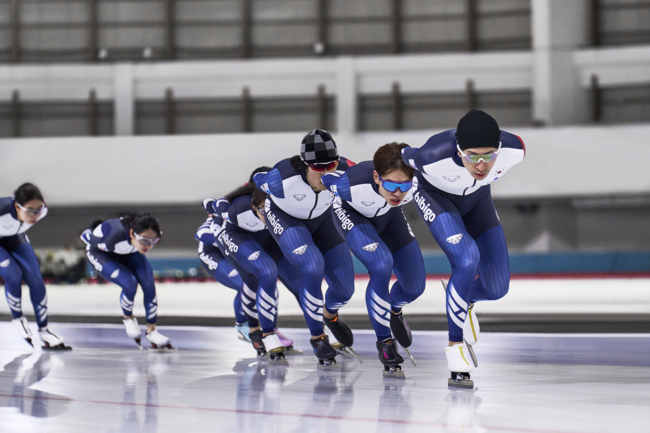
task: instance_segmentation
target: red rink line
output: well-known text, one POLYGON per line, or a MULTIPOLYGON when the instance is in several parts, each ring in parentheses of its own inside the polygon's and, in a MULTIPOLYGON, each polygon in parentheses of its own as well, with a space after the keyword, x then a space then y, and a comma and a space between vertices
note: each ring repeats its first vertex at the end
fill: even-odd
MULTIPOLYGON (((262 415, 292 417, 305 418, 357 421, 375 423, 381 423, 430 426, 438 427, 457 428, 465 428, 465 425, 459 425, 421 421, 383 419, 379 419, 352 417, 325 415, 288 413, 260 411, 254 411, 235 409, 228 409, 197 407, 192 407, 165 405, 159 405, 143 403, 119 402, 88 400, 78 400, 70 398, 63 398, 35 396, 30 396, 10 394, 0 394, 1 397, 20 398, 38 400, 43 400, 64 401, 78 403, 107 404, 107 405, 128 406, 171 409, 191 410, 211 412, 232 413, 238 413, 252 415, 262 415)), ((504 431, 526 433, 579 433, 574 431, 557 430, 523 429, 481 425, 480 428, 488 430, 504 431)))
MULTIPOLYGON (((650 272, 626 272, 624 273, 550 273, 528 274, 515 274, 511 275, 511 280, 535 280, 558 279, 639 279, 650 278, 650 272)), ((427 274, 426 279, 429 281, 438 281, 443 278, 447 280, 451 277, 449 274, 427 274)), ((370 276, 361 274, 355 274, 355 280, 368 280, 370 276)), ((390 281, 396 281, 396 277, 392 276, 390 281)))

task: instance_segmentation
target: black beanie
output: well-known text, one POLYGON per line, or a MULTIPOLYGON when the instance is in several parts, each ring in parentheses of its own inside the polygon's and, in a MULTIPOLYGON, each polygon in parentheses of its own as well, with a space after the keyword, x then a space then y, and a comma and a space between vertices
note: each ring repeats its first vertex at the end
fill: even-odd
POLYGON ((483 111, 479 110, 472 110, 459 120, 456 130, 457 143, 461 150, 473 148, 482 148, 487 147, 498 148, 499 146, 501 132, 495 119, 483 111))
POLYGON ((336 145, 331 135, 326 131, 318 129, 315 129, 304 137, 302 141, 300 155, 303 161, 308 164, 321 163, 326 163, 338 160, 339 156, 336 145))

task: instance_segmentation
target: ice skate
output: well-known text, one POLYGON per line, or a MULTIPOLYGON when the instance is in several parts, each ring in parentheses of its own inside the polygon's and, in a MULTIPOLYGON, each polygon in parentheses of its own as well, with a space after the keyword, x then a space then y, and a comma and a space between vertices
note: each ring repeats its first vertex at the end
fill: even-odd
POLYGON ((15 325, 19 333, 20 337, 24 339, 30 346, 34 347, 32 340, 33 335, 29 327, 27 319, 23 316, 17 319, 13 319, 12 321, 15 325))
MULTIPOLYGON (((411 362, 415 368, 416 366, 417 368, 417 363, 415 359, 408 348, 404 347, 403 348, 407 353, 411 362)), ((399 346, 399 343, 398 344, 399 346)))
POLYGON ((360 363, 364 363, 363 362, 359 355, 351 347, 347 347, 338 341, 329 328, 325 327, 325 331, 329 338, 330 343, 331 347, 335 349, 339 353, 343 355, 357 359, 360 363))
POLYGON ((302 351, 295 349, 293 345, 294 341, 294 340, 286 336, 279 331, 278 328, 274 328, 274 332, 278 337, 280 340, 282 344, 286 349, 286 354, 302 354, 302 351))
MULTIPOLYGON (((463 335, 464 339, 469 345, 473 345, 477 343, 480 335, 480 327, 477 316, 473 310, 474 306, 474 303, 469 304, 467 315, 463 324, 463 335)), ((445 293, 447 289, 448 283, 445 279, 442 279, 441 282, 445 291, 445 293)))
POLYGON ((178 350, 172 346, 169 338, 163 335, 156 330, 158 329, 154 329, 154 330, 146 334, 146 339, 153 345, 148 349, 151 350, 161 352, 174 351, 178 350))
POLYGON ((265 357, 267 354, 263 340, 263 333, 260 328, 248 334, 253 347, 256 351, 258 357, 265 357))
POLYGON ((404 361, 403 357, 399 354, 395 339, 391 338, 382 341, 378 341, 376 344, 378 351, 378 358, 384 367, 383 374, 384 378, 388 378, 405 379, 405 375, 401 368, 401 365, 404 361))
POLYGON ((451 372, 451 377, 448 381, 448 386, 452 388, 467 389, 474 389, 474 384, 469 374, 474 371, 476 366, 474 362, 475 355, 468 353, 471 347, 465 343, 446 347, 445 352, 448 363, 448 367, 451 372))
POLYGON ((403 312, 401 310, 400 313, 396 314, 391 313, 390 324, 391 331, 393 335, 397 341, 402 347, 407 348, 412 344, 412 334, 410 328, 408 324, 403 316, 403 312))
POLYGON ((270 334, 262 338, 262 342, 265 349, 268 354, 268 359, 270 364, 277 365, 288 365, 288 362, 285 358, 285 353, 286 349, 282 342, 277 334, 270 334))
POLYGON ((342 321, 337 312, 337 314, 333 319, 329 319, 323 316, 324 324, 329 330, 339 343, 348 348, 352 346, 354 342, 353 334, 350 328, 342 321))
POLYGON ((56 334, 46 328, 39 329, 38 333, 41 340, 44 344, 42 347, 43 350, 60 351, 68 351, 73 349, 65 345, 62 338, 56 334))
POLYGON ((249 325, 246 323, 235 323, 235 328, 237 332, 237 338, 241 340, 247 342, 251 342, 249 337, 248 336, 248 335, 250 331, 249 325))
POLYGON ((128 336, 133 339, 140 349, 143 350, 141 343, 141 331, 138 325, 137 318, 134 317, 126 319, 122 319, 128 336))
POLYGON ((318 359, 318 369, 323 371, 334 370, 340 370, 340 365, 336 361, 336 357, 337 351, 330 345, 328 335, 317 339, 309 339, 315 355, 318 359))

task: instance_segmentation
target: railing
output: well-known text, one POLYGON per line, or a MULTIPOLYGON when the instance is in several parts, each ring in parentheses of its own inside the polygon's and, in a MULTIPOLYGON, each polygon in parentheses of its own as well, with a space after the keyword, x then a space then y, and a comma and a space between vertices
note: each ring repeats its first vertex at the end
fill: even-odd
POLYGON ((3 0, 0 4, 0 34, 6 43, 0 42, 0 61, 16 63, 21 62, 117 61, 270 57, 310 57, 328 55, 342 55, 416 53, 489 50, 531 49, 530 6, 527 0, 505 3, 483 0, 413 2, 409 0, 386 0, 333 2, 328 0, 286 0, 271 3, 259 0, 3 0))

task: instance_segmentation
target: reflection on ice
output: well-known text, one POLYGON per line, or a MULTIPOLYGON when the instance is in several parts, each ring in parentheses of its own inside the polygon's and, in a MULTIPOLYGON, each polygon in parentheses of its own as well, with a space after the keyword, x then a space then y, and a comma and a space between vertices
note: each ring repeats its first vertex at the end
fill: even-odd
POLYGON ((0 372, 0 408, 13 408, 22 414, 38 418, 53 417, 59 415, 65 411, 68 400, 61 396, 40 391, 28 389, 33 385, 37 383, 47 376, 51 369, 56 366, 63 367, 63 355, 56 355, 46 352, 39 352, 19 356, 5 366, 4 370, 0 372))
POLYGON ((486 333, 480 346, 482 365, 473 375, 478 390, 447 390, 447 373, 443 350, 446 339, 445 333, 416 333, 412 348, 419 366, 404 365, 406 380, 384 379, 371 333, 356 332, 354 345, 364 362, 348 357, 339 357, 340 371, 318 371, 316 358, 310 353, 307 332, 289 331, 304 355, 287 356, 288 366, 271 365, 265 360, 256 358, 250 344, 240 343, 227 328, 169 328, 164 331, 180 346, 180 352, 162 353, 142 352, 131 345, 123 345, 123 327, 60 324, 75 350, 69 353, 22 353, 25 347, 11 344, 13 329, 0 322, 0 395, 0 430, 15 433, 41 431, 50 433, 103 432, 196 432, 232 431, 295 432, 444 432, 525 431, 578 432, 640 431, 650 422, 648 386, 650 359, 637 355, 650 352, 650 339, 646 336, 532 336, 486 333), (580 364, 582 350, 589 355, 586 363, 580 364))

